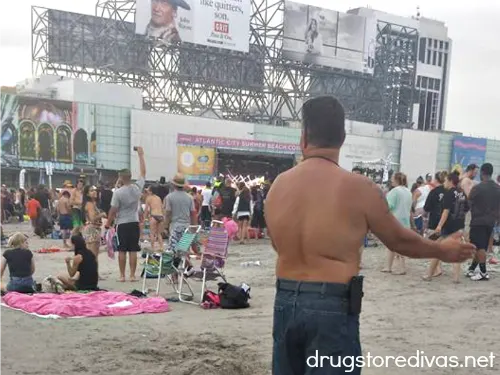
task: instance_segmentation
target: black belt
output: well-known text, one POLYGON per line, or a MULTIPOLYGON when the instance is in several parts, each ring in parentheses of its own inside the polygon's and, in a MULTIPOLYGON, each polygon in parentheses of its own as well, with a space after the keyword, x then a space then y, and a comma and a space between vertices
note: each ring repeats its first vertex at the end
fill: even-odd
POLYGON ((335 283, 312 282, 296 281, 290 280, 278 279, 276 283, 276 287, 278 290, 293 291, 299 293, 316 293, 325 295, 334 296, 345 298, 349 298, 349 287, 347 284, 335 283))

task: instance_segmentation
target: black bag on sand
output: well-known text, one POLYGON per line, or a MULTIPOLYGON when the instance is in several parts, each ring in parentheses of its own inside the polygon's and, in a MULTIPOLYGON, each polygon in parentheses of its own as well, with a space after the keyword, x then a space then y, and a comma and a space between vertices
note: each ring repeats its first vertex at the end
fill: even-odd
POLYGON ((233 285, 228 283, 218 283, 219 291, 220 303, 220 307, 224 309, 236 309, 247 308, 250 306, 248 302, 250 298, 249 289, 247 290, 243 289, 242 287, 233 285))

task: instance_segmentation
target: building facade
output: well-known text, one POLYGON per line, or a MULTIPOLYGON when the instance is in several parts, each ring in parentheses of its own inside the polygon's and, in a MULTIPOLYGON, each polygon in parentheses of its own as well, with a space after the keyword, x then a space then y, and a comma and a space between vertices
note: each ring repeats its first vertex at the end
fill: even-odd
MULTIPOLYGON (((413 100, 413 128, 421 130, 445 130, 446 112, 452 49, 452 41, 448 35, 448 30, 444 22, 422 17, 404 17, 368 8, 357 8, 348 12, 368 17, 376 17, 379 29, 387 25, 399 25, 399 33, 409 33, 415 29, 418 34, 417 61, 409 63, 409 67, 416 63, 416 68, 411 70, 414 74, 415 90, 413 100)), ((398 38, 393 38, 394 43, 405 43, 404 39, 398 38)), ((399 75, 402 72, 398 68, 395 74, 399 75)), ((395 48, 402 48, 396 44, 395 48)))

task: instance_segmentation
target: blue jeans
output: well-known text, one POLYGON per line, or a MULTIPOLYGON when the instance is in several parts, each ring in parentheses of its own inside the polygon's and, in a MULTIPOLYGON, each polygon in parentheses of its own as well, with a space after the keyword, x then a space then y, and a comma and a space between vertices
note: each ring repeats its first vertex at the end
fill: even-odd
POLYGON ((34 279, 30 276, 28 277, 11 277, 9 282, 8 283, 7 287, 7 291, 12 292, 28 293, 32 293, 36 291, 35 283, 34 279))
POLYGON ((274 308, 273 337, 273 375, 335 375, 346 374, 361 375, 361 368, 355 366, 355 358, 362 355, 359 334, 359 315, 348 315, 348 286, 344 284, 301 282, 281 279, 277 281, 277 289, 274 308), (330 358, 321 359, 322 355, 330 358))

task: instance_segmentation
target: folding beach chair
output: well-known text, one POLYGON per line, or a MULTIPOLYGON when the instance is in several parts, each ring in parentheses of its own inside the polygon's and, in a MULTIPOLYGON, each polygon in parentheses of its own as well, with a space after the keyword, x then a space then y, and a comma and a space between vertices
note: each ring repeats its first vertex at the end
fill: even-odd
POLYGON ((229 238, 228 232, 226 230, 223 222, 214 220, 211 224, 211 228, 209 232, 208 240, 202 255, 201 262, 202 280, 201 299, 203 302, 203 297, 205 292, 207 275, 209 275, 222 278, 223 282, 227 282, 223 271, 227 257, 228 252, 229 238))
POLYGON ((201 229, 201 225, 193 225, 186 228, 179 242, 175 245, 174 252, 175 258, 172 266, 177 270, 178 290, 178 297, 180 302, 197 304, 193 301, 194 293, 184 273, 186 269, 187 261, 191 247, 197 242, 198 235, 201 229), (182 293, 184 283, 187 287, 190 293, 182 293), (188 299, 183 298, 188 296, 188 299))
POLYGON ((177 270, 173 267, 174 257, 172 252, 156 252, 149 248, 143 250, 146 256, 142 275, 143 279, 142 292, 147 295, 146 280, 149 279, 156 279, 156 295, 159 295, 160 289, 160 280, 163 278, 172 285, 176 294, 178 294, 177 285, 174 281, 173 276, 177 274, 177 270))

